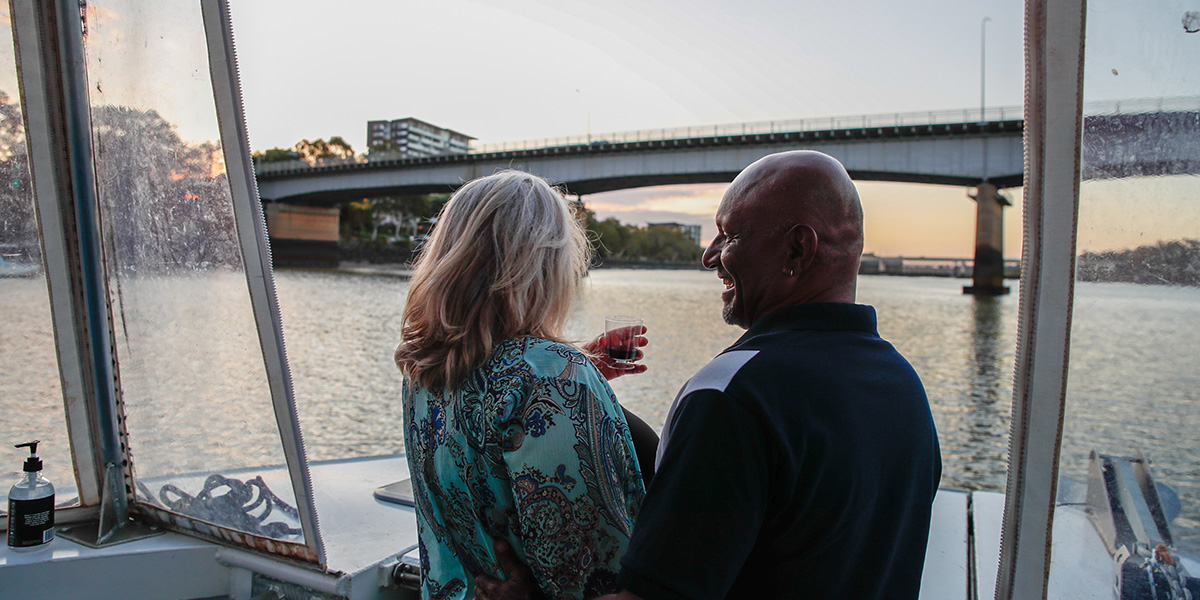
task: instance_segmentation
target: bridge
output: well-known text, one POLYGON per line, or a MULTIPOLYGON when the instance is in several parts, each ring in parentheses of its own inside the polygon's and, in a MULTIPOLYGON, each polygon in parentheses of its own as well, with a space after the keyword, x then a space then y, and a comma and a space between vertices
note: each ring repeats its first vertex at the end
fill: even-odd
MULTIPOLYGON (((840 159, 854 180, 908 182, 976 187, 976 227, 975 284, 964 289, 965 293, 1004 294, 1002 209, 1010 204, 1000 190, 1022 185, 1024 163, 1023 120, 1018 106, 987 109, 886 114, 635 131, 475 146, 470 154, 415 158, 375 152, 365 161, 354 159, 313 165, 300 161, 256 165, 259 193, 263 200, 313 206, 328 206, 365 197, 452 191, 464 182, 508 167, 538 174, 578 196, 629 188, 677 184, 730 182, 745 166, 770 153, 798 149, 818 150, 840 159)), ((1084 107, 1083 178, 1091 179, 1200 173, 1200 97, 1113 102, 1084 107)))
POLYGON ((483 145, 469 154, 405 159, 396 154, 373 153, 366 162, 346 161, 313 167, 301 161, 257 165, 260 196, 265 200, 314 205, 329 205, 371 196, 453 191, 463 182, 510 167, 536 173, 578 195, 649 186, 695 183, 727 183, 748 164, 770 153, 801 148, 818 150, 839 158, 856 180, 893 181, 970 186, 987 179, 1002 188, 1020 186, 1023 171, 1022 122, 1020 107, 990 108, 985 115, 976 110, 946 111, 797 120, 638 131, 483 145))

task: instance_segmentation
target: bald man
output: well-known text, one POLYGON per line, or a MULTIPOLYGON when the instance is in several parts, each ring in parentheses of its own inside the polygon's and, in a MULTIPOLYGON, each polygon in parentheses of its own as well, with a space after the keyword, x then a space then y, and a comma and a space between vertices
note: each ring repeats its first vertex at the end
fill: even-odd
MULTIPOLYGON (((658 467, 637 520, 618 580, 619 599, 798 598, 835 599, 916 598, 919 591, 932 504, 942 470, 937 438, 923 386, 907 361, 877 333, 875 309, 855 303, 857 273, 863 245, 862 211, 855 187, 841 164, 822 153, 799 151, 769 155, 746 168, 727 189, 716 215, 718 233, 702 259, 724 281, 723 314, 727 322, 747 328, 746 334, 688 380, 670 409, 657 456, 658 467)), ((480 580, 475 588, 487 597, 504 597, 492 580, 480 580)), ((505 556, 508 573, 521 571, 505 556)))

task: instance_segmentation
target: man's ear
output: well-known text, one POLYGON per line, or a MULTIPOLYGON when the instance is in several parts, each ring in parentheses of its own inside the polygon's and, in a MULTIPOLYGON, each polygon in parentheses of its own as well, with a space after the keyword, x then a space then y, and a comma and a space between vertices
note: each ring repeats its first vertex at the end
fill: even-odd
POLYGON ((793 272, 804 272, 808 270, 815 259, 819 243, 818 235, 811 226, 804 224, 797 224, 788 231, 785 237, 788 249, 788 266, 793 272))

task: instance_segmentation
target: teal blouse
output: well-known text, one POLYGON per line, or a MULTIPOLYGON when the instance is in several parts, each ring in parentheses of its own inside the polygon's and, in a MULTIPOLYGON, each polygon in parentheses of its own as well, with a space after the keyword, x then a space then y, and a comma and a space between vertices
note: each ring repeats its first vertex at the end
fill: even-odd
POLYGON ((437 393, 404 382, 405 443, 417 508, 423 598, 470 598, 474 576, 481 573, 503 578, 494 554, 492 538, 506 538, 530 568, 548 598, 589 598, 616 591, 615 580, 645 491, 627 424, 609 384, 584 354, 570 346, 535 337, 502 341, 488 362, 461 382, 458 389, 437 393))

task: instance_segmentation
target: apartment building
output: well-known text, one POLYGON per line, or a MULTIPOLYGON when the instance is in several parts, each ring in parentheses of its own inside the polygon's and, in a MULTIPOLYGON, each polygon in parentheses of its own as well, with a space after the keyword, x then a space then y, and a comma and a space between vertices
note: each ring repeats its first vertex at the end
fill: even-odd
POLYGON ((367 125, 367 143, 370 148, 388 147, 385 152, 396 152, 407 158, 414 158, 453 154, 467 154, 470 150, 470 141, 476 138, 410 117, 389 121, 383 120, 369 121, 367 125))

